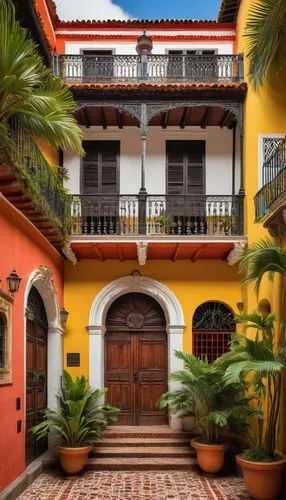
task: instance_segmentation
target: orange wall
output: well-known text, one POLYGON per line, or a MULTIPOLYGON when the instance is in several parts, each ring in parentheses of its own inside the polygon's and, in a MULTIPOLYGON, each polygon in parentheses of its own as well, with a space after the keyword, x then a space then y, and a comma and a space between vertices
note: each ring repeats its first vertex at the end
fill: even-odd
POLYGON ((53 26, 50 17, 48 9, 46 5, 46 0, 36 0, 36 7, 39 14, 41 20, 43 24, 46 36, 51 47, 53 53, 56 45, 56 39, 53 26))
POLYGON ((41 265, 45 265, 52 269, 60 306, 62 305, 63 269, 63 260, 36 229, 0 195, 0 225, 1 229, 0 246, 0 272, 1 286, 4 292, 8 293, 6 278, 14 267, 22 279, 19 290, 15 295, 12 313, 12 384, 0 386, 0 492, 11 482, 17 478, 24 470, 25 464, 24 387, 24 295, 27 282, 32 272, 41 265), (16 397, 21 397, 21 410, 16 412, 16 397), (22 432, 17 434, 17 420, 22 420, 22 432))

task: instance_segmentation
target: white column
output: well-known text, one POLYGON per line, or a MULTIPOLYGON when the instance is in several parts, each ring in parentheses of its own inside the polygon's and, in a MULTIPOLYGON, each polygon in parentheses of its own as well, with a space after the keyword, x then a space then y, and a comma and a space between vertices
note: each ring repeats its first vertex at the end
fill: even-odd
MULTIPOLYGON (((169 346, 169 375, 173 372, 178 370, 182 370, 184 367, 183 361, 179 359, 175 356, 175 351, 183 351, 183 336, 184 326, 169 326, 167 327, 169 346)), ((176 415, 169 415, 169 426, 174 430, 182 430, 182 419, 176 415)), ((179 382, 174 382, 169 380, 168 389, 169 391, 173 391, 177 390, 180 386, 179 382)))
POLYGON ((89 335, 89 381, 90 385, 93 389, 102 388, 104 387, 104 342, 105 326, 88 326, 87 328, 89 335))
POLYGON ((48 360, 48 393, 47 402, 48 408, 58 408, 58 401, 56 395, 57 392, 61 386, 61 379, 63 368, 63 338, 64 330, 60 327, 48 327, 48 352, 47 356, 48 360))

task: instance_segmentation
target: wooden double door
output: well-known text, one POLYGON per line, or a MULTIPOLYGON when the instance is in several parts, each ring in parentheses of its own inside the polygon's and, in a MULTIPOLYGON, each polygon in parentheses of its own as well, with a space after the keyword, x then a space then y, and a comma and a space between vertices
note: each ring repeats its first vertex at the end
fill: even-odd
POLYGON ((156 409, 156 404, 160 396, 167 388, 167 349, 165 332, 108 332, 106 338, 106 385, 108 389, 108 402, 120 408, 119 425, 154 425, 165 424, 167 420, 166 412, 156 409))
POLYGON ((107 317, 107 331, 105 341, 105 385, 108 389, 107 401, 111 404, 120 408, 118 424, 123 425, 158 425, 167 423, 167 412, 156 409, 156 404, 161 394, 167 390, 168 359, 167 352, 167 339, 164 314, 160 307, 155 300, 143 294, 127 294, 116 301, 107 317))

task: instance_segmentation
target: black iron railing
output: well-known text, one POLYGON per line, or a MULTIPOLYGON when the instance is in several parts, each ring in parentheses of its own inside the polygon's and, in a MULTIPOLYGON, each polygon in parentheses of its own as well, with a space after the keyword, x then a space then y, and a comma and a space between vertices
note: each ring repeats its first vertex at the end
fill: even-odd
POLYGON ((208 195, 111 195, 99 194, 101 195, 74 195, 72 205, 72 235, 136 235, 141 234, 150 235, 207 235, 214 236, 243 235, 243 196, 237 195, 228 195, 222 196, 208 195))
POLYGON ((70 214, 71 198, 64 190, 56 171, 49 164, 38 147, 29 134, 20 127, 17 122, 13 120, 10 124, 10 136, 14 143, 13 161, 15 172, 18 179, 24 186, 31 195, 33 202, 40 208, 46 208, 52 217, 56 218, 59 226, 67 226, 70 219, 70 214))
POLYGON ((263 166, 262 176, 263 184, 262 188, 258 192, 255 197, 255 218, 257 220, 264 216, 271 207, 275 201, 279 199, 283 194, 286 195, 286 138, 278 146, 273 154, 263 166))
POLYGON ((112 81, 125 82, 133 82, 150 81, 154 82, 175 81, 231 81, 240 82, 244 80, 243 67, 243 55, 195 55, 147 55, 143 56, 131 55, 84 55, 55 55, 53 61, 54 73, 62 78, 67 82, 108 82, 112 81))

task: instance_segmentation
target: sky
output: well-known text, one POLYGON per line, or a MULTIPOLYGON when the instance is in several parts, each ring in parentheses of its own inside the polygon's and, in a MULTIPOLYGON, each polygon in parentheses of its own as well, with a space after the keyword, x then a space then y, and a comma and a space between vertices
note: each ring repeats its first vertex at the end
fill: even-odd
POLYGON ((130 18, 141 19, 160 19, 164 18, 187 19, 216 19, 221 0, 55 0, 57 7, 59 17, 66 20, 81 19, 126 19, 130 18))

